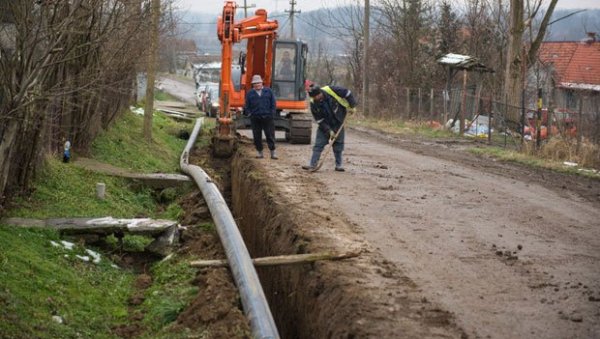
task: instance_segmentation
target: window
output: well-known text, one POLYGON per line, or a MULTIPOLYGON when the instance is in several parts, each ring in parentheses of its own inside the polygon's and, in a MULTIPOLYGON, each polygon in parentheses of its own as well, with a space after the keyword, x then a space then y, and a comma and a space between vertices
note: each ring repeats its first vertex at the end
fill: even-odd
POLYGON ((274 79, 277 81, 294 81, 295 79, 296 67, 295 63, 296 53, 296 46, 291 44, 280 44, 276 46, 275 57, 275 75, 274 79))
POLYGON ((568 89, 566 90, 565 91, 565 100, 566 108, 574 110, 577 109, 577 96, 575 91, 573 90, 568 89))

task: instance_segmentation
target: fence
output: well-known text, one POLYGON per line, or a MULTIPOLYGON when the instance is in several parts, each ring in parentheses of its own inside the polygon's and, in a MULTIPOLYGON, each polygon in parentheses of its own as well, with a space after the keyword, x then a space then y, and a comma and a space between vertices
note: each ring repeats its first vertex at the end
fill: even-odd
MULTIPOLYGON (((444 125, 450 125, 463 115, 465 120, 465 130, 467 135, 475 136, 490 143, 504 147, 520 147, 522 140, 537 141, 538 135, 537 131, 540 130, 540 141, 546 142, 553 137, 569 137, 589 141, 597 145, 600 144, 600 93, 593 92, 578 96, 574 107, 571 99, 571 108, 559 107, 567 102, 559 97, 565 93, 557 91, 542 91, 543 106, 540 122, 540 128, 536 128, 538 89, 528 88, 524 93, 521 106, 509 106, 500 100, 500 94, 481 90, 481 86, 470 86, 464 91, 460 88, 452 88, 449 93, 444 89, 428 88, 407 88, 395 89, 395 96, 390 95, 390 91, 374 89, 375 94, 370 111, 377 117, 423 122, 434 121, 444 125), (487 135, 488 127, 491 121, 492 133, 487 135)), ((454 122, 454 128, 459 129, 458 122, 454 122)))

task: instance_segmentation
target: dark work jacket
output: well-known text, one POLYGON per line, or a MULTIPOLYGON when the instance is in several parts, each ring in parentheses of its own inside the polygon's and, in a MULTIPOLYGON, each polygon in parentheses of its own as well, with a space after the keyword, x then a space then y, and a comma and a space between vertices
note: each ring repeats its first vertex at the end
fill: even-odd
MULTIPOLYGON (((311 112, 320 129, 325 133, 329 133, 330 130, 337 131, 346 117, 347 112, 345 107, 338 103, 335 98, 324 91, 320 90, 324 97, 323 101, 319 102, 311 100, 311 112)), ((352 108, 356 106, 357 103, 350 90, 337 86, 329 86, 336 94, 342 98, 346 99, 352 108)))
POLYGON ((275 116, 276 108, 276 100, 274 95, 271 89, 263 86, 260 97, 254 89, 249 90, 246 95, 245 102, 245 114, 252 116, 275 116))

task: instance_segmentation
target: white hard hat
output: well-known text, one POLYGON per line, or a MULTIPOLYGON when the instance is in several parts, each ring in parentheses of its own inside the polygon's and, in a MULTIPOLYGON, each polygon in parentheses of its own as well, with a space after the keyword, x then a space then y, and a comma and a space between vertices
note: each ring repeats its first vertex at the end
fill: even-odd
POLYGON ((251 84, 260 83, 264 82, 263 81, 260 75, 253 75, 251 82, 251 84))

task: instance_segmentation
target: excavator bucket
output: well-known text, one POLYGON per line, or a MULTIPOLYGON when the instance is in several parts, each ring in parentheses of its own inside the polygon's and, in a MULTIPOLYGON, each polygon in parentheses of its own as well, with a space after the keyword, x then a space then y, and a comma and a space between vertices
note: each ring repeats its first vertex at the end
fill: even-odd
POLYGON ((236 140, 235 136, 223 136, 215 135, 212 139, 212 148, 213 156, 219 158, 228 158, 232 156, 236 148, 236 140))

